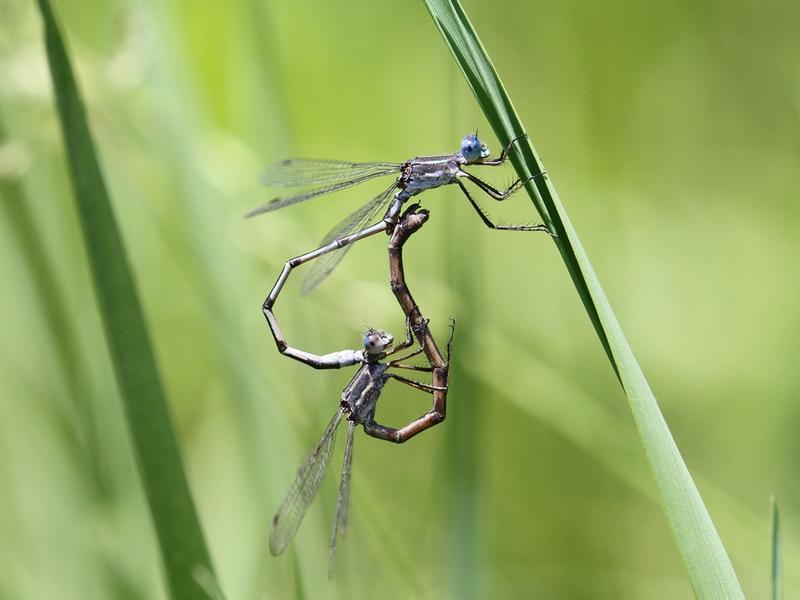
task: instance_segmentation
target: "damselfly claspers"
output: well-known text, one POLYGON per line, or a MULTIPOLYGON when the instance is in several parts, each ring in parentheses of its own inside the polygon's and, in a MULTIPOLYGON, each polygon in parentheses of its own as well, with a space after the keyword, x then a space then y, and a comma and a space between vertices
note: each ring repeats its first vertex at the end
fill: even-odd
POLYGON ((283 552, 295 535, 304 516, 319 490, 331 458, 337 428, 343 419, 347 419, 348 429, 336 510, 329 549, 329 578, 332 574, 335 549, 338 536, 343 535, 347 524, 353 440, 356 426, 360 424, 368 435, 387 441, 401 443, 444 418, 444 405, 447 389, 447 380, 452 332, 448 346, 448 360, 441 375, 445 385, 437 386, 424 383, 390 372, 390 368, 404 368, 419 371, 435 372, 434 367, 407 365, 402 362, 423 352, 422 347, 400 358, 383 362, 386 358, 412 346, 414 338, 409 320, 406 340, 392 349, 393 337, 387 332, 371 329, 365 334, 362 350, 346 350, 321 356, 295 350, 292 357, 316 368, 337 368, 357 364, 362 365, 342 392, 340 407, 326 428, 321 438, 301 467, 285 498, 273 519, 269 543, 270 552, 276 556, 283 552), (395 429, 381 425, 374 420, 378 400, 385 384, 391 377, 414 388, 434 394, 434 410, 400 429, 395 429))
POLYGON ((353 242, 383 231, 390 234, 400 214, 403 204, 410 198, 426 190, 451 184, 457 184, 486 226, 496 230, 525 231, 549 231, 545 225, 496 225, 467 190, 462 180, 471 181, 494 200, 503 201, 526 183, 518 179, 508 188, 501 191, 461 167, 468 166, 499 166, 503 165, 513 144, 526 136, 520 136, 512 140, 497 159, 489 160, 490 152, 474 133, 464 136, 459 152, 448 155, 415 157, 403 163, 294 159, 285 160, 267 167, 261 181, 268 186, 285 187, 315 185, 322 186, 292 195, 278 197, 249 212, 246 216, 254 216, 344 189, 375 178, 395 174, 399 174, 393 183, 334 227, 323 239, 319 248, 289 260, 273 292, 276 297, 293 267, 320 256, 304 280, 302 291, 306 293, 313 289, 335 268, 353 242), (377 215, 389 205, 381 221, 371 224, 377 215))

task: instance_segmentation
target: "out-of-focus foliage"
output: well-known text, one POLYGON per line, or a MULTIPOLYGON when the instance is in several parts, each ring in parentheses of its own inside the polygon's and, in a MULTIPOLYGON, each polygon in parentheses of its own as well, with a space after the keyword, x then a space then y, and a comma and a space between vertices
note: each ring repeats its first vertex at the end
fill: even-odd
MULTIPOLYGON (((47 59, 72 187, 95 294, 118 389, 125 409, 126 422, 156 535, 165 582, 171 597, 185 599, 206 598, 207 593, 198 580, 198 573, 214 583, 213 570, 189 487, 148 331, 130 266, 102 173, 86 113, 63 36, 49 0, 37 0, 42 21, 47 59)), ((17 203, 11 210, 24 211, 25 207, 17 203)))
MULTIPOLYGON (((370 596, 377 585, 396 598, 469 594, 479 597, 676 598, 691 593, 660 508, 621 392, 553 246, 543 236, 489 232, 454 190, 425 194, 432 220, 406 251, 410 286, 436 330, 445 336, 450 315, 459 320, 448 421, 399 448, 362 436, 356 440, 350 530, 338 553, 335 581, 326 582, 327 537, 337 489, 331 476, 287 556, 272 560, 265 549, 268 524, 296 467, 331 415, 349 373, 317 373, 278 356, 259 309, 285 259, 313 247, 329 228, 374 191, 370 185, 247 221, 240 214, 272 196, 257 184, 262 165, 292 155, 385 161, 454 150, 465 130, 488 130, 421 3, 69 2, 55 5, 71 49, 117 215, 133 264, 208 543, 227 598, 370 596)), ((466 6, 546 163, 701 490, 748 597, 767 597, 770 568, 768 496, 781 498, 785 589, 798 589, 800 483, 797 474, 800 373, 798 190, 800 186, 800 14, 792 3, 557 4, 469 2, 466 6)), ((15 0, 0 7, 0 256, 0 315, 0 598, 151 598, 163 595, 154 543, 104 344, 65 170, 36 14, 32 3, 15 0)), ((357 346, 367 323, 401 333, 403 319, 388 287, 384 239, 359 243, 329 281, 307 297, 292 280, 276 309, 290 343, 319 352, 357 346)), ((386 422, 397 423, 422 413, 425 396, 390 385, 378 410, 386 422)), ((486 207, 500 220, 536 220, 526 198, 486 207)))

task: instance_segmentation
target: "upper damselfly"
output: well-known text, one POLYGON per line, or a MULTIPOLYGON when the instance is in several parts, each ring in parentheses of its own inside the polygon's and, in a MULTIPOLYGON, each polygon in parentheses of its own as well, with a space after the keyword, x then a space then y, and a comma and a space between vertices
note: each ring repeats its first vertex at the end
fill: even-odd
POLYGON ((492 198, 502 202, 526 183, 518 179, 508 189, 500 190, 465 170, 464 166, 499 166, 503 165, 513 144, 525 136, 512 140, 497 159, 489 159, 490 152, 474 132, 463 137, 459 151, 450 155, 416 157, 402 163, 380 162, 353 162, 329 160, 288 159, 274 164, 264 170, 262 181, 266 186, 281 187, 317 186, 309 190, 278 197, 247 213, 249 217, 275 210, 347 188, 375 178, 392 175, 396 176, 393 183, 334 227, 323 239, 318 249, 291 260, 295 266, 319 257, 304 280, 302 291, 306 293, 313 289, 335 268, 353 242, 383 231, 390 233, 397 221, 404 203, 410 198, 426 190, 452 184, 457 184, 486 226, 496 230, 549 232, 545 225, 511 225, 494 223, 464 185, 463 180, 471 182, 492 198), (380 221, 372 223, 382 211, 384 215, 380 221))

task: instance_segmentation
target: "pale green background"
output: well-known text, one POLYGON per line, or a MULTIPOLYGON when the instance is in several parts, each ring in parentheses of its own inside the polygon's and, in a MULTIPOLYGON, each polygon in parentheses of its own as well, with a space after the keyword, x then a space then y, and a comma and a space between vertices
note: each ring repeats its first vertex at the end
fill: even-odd
MULTIPOLYGON (((91 2, 55 2, 74 59, 117 214, 135 271, 201 519, 225 593, 231 600, 292 597, 389 598, 686 598, 691 592, 642 454, 627 404, 553 244, 544 235, 489 232, 454 189, 425 194, 433 218, 406 251, 410 286, 438 336, 445 336, 450 315, 458 322, 448 420, 400 448, 361 435, 356 438, 350 531, 340 547, 335 581, 326 582, 327 538, 335 503, 336 473, 328 479, 288 555, 273 560, 265 550, 269 522, 302 457, 330 418, 350 372, 318 373, 277 355, 259 308, 286 258, 312 248, 331 226, 379 188, 372 184, 250 221, 240 215, 274 195, 257 183, 263 165, 291 155, 399 161, 416 154, 454 151, 463 133, 476 127, 495 152, 499 148, 421 2, 91 2)), ((788 599, 800 590, 799 304, 800 10, 796 2, 470 2, 466 6, 561 196, 706 501, 748 597, 767 598, 769 587, 769 496, 776 493, 782 510, 788 599)), ((0 332, 0 597, 12 599, 162 598, 156 548, 98 318, 67 176, 33 2, 0 2, 0 117, 6 136, 0 150, 0 332)), ((402 334, 402 316, 387 285, 385 239, 375 238, 357 246, 328 282, 305 298, 293 279, 276 309, 290 343, 319 353, 357 346, 367 323, 402 334)), ((425 396, 391 384, 380 404, 380 418, 396 426, 427 409, 425 396)), ((485 204, 499 220, 539 220, 522 193, 504 205, 485 204)), ((514 176, 507 170, 486 175, 499 186, 514 176)))

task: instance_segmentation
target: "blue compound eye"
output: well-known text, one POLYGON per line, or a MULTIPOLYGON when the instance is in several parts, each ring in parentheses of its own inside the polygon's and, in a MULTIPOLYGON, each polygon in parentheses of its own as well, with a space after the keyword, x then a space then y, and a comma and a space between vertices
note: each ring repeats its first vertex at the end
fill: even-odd
POLYGON ((476 161, 482 158, 482 145, 481 143, 475 134, 468 134, 463 139, 461 143, 461 154, 467 163, 476 161))
POLYGON ((466 134, 461 143, 461 154, 465 160, 466 163, 471 163, 487 157, 489 155, 489 151, 485 145, 481 143, 476 134, 466 134))
POLYGON ((375 334, 372 332, 368 332, 365 336, 363 340, 363 345, 365 349, 369 350, 374 349, 375 345, 375 334))

